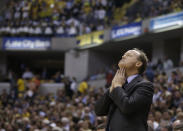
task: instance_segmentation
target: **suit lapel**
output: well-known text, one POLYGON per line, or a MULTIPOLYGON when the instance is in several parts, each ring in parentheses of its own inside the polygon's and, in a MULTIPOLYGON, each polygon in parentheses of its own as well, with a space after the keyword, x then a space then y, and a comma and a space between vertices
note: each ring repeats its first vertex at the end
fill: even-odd
POLYGON ((124 86, 126 93, 129 94, 132 92, 136 84, 137 83, 143 79, 139 74, 136 78, 134 78, 131 82, 124 86))

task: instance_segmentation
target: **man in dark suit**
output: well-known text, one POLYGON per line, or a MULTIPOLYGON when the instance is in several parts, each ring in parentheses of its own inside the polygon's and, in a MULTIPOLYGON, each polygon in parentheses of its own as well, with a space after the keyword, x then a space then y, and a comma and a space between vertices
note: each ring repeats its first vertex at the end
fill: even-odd
POLYGON ((146 80, 141 76, 145 70, 148 61, 147 57, 143 51, 137 49, 133 49, 128 51, 122 56, 122 59, 118 62, 119 69, 116 73, 112 81, 112 85, 111 86, 100 99, 96 102, 95 109, 95 113, 99 116, 103 116, 107 115, 106 131, 147 131, 148 129, 147 121, 148 115, 152 101, 153 93, 154 92, 152 83, 146 80))

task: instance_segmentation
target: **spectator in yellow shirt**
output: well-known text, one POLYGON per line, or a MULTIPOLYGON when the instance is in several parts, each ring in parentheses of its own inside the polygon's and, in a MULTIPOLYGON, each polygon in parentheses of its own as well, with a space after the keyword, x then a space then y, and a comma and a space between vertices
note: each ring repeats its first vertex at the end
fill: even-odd
POLYGON ((88 84, 86 80, 82 81, 79 85, 79 86, 78 90, 80 94, 82 94, 86 93, 86 91, 88 88, 88 84))
POLYGON ((25 83, 23 79, 21 78, 19 78, 17 82, 18 90, 18 95, 20 98, 23 94, 25 90, 25 83))

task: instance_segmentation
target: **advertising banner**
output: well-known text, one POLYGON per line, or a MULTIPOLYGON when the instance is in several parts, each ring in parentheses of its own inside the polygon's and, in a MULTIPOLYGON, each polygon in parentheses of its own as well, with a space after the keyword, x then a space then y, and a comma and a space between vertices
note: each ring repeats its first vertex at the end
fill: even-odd
POLYGON ((122 26, 117 26, 112 28, 111 33, 111 38, 114 39, 120 38, 122 37, 126 37, 139 36, 142 32, 141 25, 143 24, 140 22, 136 23, 135 23, 122 26))
POLYGON ((51 39, 49 38, 44 38, 34 37, 36 38, 30 37, 5 37, 3 38, 3 42, 2 46, 3 50, 46 50, 50 48, 51 44, 51 39))
POLYGON ((104 43, 104 31, 96 31, 98 32, 94 32, 87 34, 76 37, 78 47, 82 49, 83 48, 88 48, 100 45, 100 44, 104 43))
POLYGON ((155 18, 151 19, 150 21, 150 25, 149 27, 150 31, 164 31, 174 29, 179 28, 183 26, 183 12, 178 12, 180 13, 167 14, 169 15, 162 16, 155 18))

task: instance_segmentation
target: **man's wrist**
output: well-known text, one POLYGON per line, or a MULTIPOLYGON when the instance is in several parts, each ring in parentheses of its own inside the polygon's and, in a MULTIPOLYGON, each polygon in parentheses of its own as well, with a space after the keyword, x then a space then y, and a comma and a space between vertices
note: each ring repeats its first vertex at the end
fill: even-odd
POLYGON ((122 85, 121 84, 117 84, 113 86, 110 86, 109 90, 110 94, 114 89, 118 87, 122 87, 122 85))

